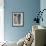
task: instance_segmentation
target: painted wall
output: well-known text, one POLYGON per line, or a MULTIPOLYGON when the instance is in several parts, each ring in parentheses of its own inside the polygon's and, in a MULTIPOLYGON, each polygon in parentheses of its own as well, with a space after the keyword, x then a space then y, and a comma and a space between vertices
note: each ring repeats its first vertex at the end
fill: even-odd
MULTIPOLYGON (((44 9, 46 9, 46 0, 41 0, 40 3, 40 7, 41 11, 44 9)), ((46 17, 46 10, 44 11, 42 16, 44 20, 43 19, 43 23, 41 20, 40 25, 45 26, 46 26, 46 19, 45 21, 46 17)))
POLYGON ((17 41, 21 38, 25 36, 30 30, 31 32, 32 26, 32 25, 34 17, 36 17, 36 14, 35 13, 39 11, 40 7, 40 0, 4 0, 5 4, 4 2, 4 21, 5 19, 4 24, 4 30, 5 40, 10 41, 17 41), (12 12, 24 12, 24 27, 12 27, 12 12))
POLYGON ((5 0, 0 0, 0 42, 4 41, 4 2, 3 1, 5 0))

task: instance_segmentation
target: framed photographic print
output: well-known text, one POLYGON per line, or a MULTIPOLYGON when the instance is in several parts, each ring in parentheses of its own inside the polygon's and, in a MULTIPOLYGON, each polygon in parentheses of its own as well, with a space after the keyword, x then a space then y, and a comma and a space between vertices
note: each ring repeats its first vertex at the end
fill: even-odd
POLYGON ((24 12, 12 12, 12 25, 15 26, 23 26, 24 24, 24 12))

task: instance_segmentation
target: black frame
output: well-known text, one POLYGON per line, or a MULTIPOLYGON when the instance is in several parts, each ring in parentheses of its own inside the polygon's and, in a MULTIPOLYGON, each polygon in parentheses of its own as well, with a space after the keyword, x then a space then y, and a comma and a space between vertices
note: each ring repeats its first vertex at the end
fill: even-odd
POLYGON ((24 12, 12 12, 12 27, 23 27, 24 25, 24 12), (16 13, 21 14, 21 17, 23 17, 23 21, 22 19, 23 23, 22 25, 14 25, 13 20, 14 14, 18 14, 16 13), (22 16, 22 14, 23 14, 23 15, 22 16))

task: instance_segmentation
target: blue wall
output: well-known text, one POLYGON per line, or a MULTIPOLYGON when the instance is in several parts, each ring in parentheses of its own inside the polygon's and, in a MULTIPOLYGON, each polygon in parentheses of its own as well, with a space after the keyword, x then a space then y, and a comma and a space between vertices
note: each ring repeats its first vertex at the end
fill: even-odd
MULTIPOLYGON (((43 12, 42 18, 43 16, 43 21, 44 22, 40 21, 40 25, 45 26, 46 28, 46 10, 43 12)), ((40 3, 40 10, 43 11, 41 10, 46 9, 46 4, 46 0, 41 0, 40 3)))
POLYGON ((4 29, 5 33, 4 32, 5 38, 5 40, 10 41, 17 41, 21 38, 25 36, 30 30, 31 32, 33 18, 37 16, 36 15, 35 12, 39 11, 40 7, 40 0, 4 0, 5 4, 4 2, 4 27, 5 25, 4 29), (12 12, 24 12, 24 27, 12 27, 12 12))

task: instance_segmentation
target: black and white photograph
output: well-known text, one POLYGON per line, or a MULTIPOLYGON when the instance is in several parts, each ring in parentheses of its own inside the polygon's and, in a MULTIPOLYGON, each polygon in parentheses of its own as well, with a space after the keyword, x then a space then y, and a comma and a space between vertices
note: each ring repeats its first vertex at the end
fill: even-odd
POLYGON ((12 15, 12 20, 13 18, 12 22, 13 26, 23 26, 23 20, 24 22, 23 17, 24 13, 22 12, 13 12, 12 15))

